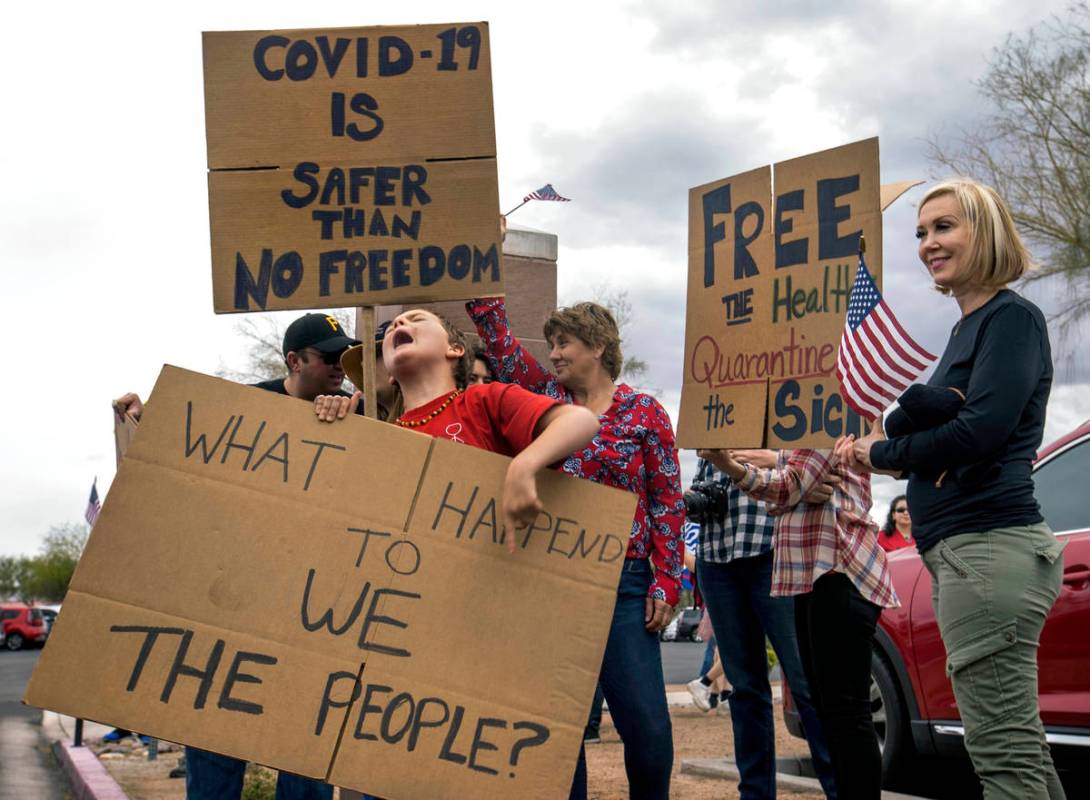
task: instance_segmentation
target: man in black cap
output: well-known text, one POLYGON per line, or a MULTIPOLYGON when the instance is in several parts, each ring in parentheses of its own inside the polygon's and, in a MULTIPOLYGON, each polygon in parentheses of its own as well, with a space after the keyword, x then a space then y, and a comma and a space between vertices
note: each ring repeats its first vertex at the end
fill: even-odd
MULTIPOLYGON (((346 375, 340 363, 341 356, 349 347, 360 345, 359 341, 346 335, 340 323, 331 315, 309 313, 292 322, 285 333, 282 352, 289 373, 287 377, 263 381, 252 385, 259 388, 312 402, 317 396, 325 394, 350 396, 340 388, 346 375)), ((128 415, 139 421, 144 406, 136 393, 128 393, 113 401, 114 409, 119 416, 128 415)))
POLYGON ((256 387, 310 401, 322 394, 345 394, 341 389, 345 374, 340 362, 342 353, 350 347, 361 344, 358 340, 346 336, 340 324, 333 316, 315 313, 309 313, 292 322, 285 333, 283 344, 283 354, 289 373, 287 377, 257 383, 256 387))

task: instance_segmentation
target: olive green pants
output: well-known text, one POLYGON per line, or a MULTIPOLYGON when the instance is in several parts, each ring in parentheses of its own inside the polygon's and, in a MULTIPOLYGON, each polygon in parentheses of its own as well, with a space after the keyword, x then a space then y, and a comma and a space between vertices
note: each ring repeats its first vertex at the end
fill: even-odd
POLYGON ((1065 796, 1050 755, 1039 713, 1037 655, 1040 632, 1061 588, 1062 547, 1045 523, 950 536, 924 553, 923 560, 933 579, 932 600, 947 655, 947 668, 965 731, 965 744, 987 800, 1062 800, 1065 796))

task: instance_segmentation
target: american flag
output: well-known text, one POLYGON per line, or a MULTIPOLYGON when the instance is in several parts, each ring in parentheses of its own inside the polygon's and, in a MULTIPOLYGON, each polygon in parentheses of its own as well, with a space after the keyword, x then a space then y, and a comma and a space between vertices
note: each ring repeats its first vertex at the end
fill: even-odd
POLYGON ((530 193, 524 197, 524 203, 533 200, 558 201, 569 202, 571 199, 559 195, 555 190, 551 184, 547 184, 539 189, 530 193))
POLYGON ((925 350, 908 335, 884 300, 860 253, 859 266, 849 298, 846 325, 840 344, 836 370, 845 402, 864 418, 872 421, 880 417, 887 406, 919 377, 936 356, 925 350))
POLYGON ((88 524, 93 527, 98 517, 101 510, 101 505, 97 489, 97 478, 93 483, 84 517, 88 524))

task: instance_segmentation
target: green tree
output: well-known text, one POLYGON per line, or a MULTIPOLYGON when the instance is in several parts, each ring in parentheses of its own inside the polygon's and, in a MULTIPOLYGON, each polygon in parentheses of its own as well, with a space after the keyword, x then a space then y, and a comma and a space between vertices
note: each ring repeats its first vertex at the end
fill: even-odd
POLYGON ((992 109, 975 127, 962 130, 948 141, 931 138, 929 158, 943 168, 990 183, 1010 204, 1016 223, 1039 260, 1041 267, 1026 278, 1031 281, 1059 275, 1069 283, 1064 304, 1054 318, 1066 326, 1090 314, 1090 4, 1079 2, 1071 5, 1063 16, 1056 16, 1020 36, 1012 34, 993 53, 986 75, 976 86, 992 109))
POLYGON ((31 559, 24 556, 1 556, 0 561, 0 600, 15 599, 24 600, 28 599, 24 589, 30 570, 31 559))
POLYGON ((67 523, 51 527, 45 536, 38 556, 27 560, 27 569, 20 592, 24 597, 55 602, 62 601, 81 555, 89 533, 87 526, 81 523, 67 523))

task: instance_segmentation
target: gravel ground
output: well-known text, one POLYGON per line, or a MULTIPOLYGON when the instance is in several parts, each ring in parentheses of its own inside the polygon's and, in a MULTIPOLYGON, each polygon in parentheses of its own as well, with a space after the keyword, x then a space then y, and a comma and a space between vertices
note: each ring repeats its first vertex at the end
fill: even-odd
MULTIPOLYGON (((738 797, 736 785, 732 781, 681 774, 682 759, 722 757, 732 752, 732 734, 729 716, 713 712, 706 714, 693 707, 671 707, 675 754, 671 796, 680 800, 730 800, 738 797)), ((168 778, 168 772, 177 764, 179 752, 162 752, 157 762, 146 761, 147 750, 134 739, 129 739, 118 745, 102 746, 91 743, 105 765, 132 800, 184 800, 184 780, 168 778)), ((623 763, 623 748, 606 712, 602 726, 603 743, 587 746, 590 800, 627 800, 628 792, 623 763)), ((778 704, 774 711, 777 724, 777 750, 782 755, 806 753, 805 743, 788 734, 782 723, 780 708, 778 704)), ((820 800, 823 794, 791 794, 796 800, 820 800)), ((684 687, 670 687, 676 692, 684 687)))

